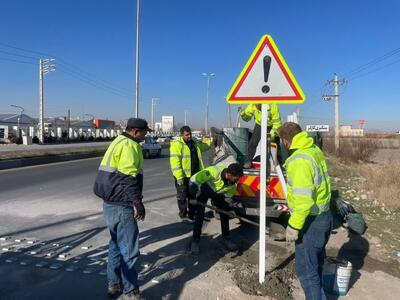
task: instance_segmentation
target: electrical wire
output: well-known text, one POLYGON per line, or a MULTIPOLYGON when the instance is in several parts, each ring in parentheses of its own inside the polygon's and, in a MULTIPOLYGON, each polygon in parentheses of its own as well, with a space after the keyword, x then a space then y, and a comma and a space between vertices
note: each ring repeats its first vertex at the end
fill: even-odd
POLYGON ((0 60, 12 62, 19 63, 34 65, 38 65, 39 64, 35 63, 25 61, 19 60, 8 58, 6 58, 0 57, 0 60))
MULTIPOLYGON (((42 56, 46 56, 51 58, 55 58, 57 61, 57 66, 63 65, 71 72, 78 76, 85 78, 85 80, 93 82, 92 86, 96 86, 96 85, 105 87, 105 89, 110 89, 117 93, 124 94, 129 94, 133 92, 128 89, 122 88, 95 75, 86 71, 79 67, 71 63, 60 57, 47 53, 40 52, 23 48, 0 42, 0 46, 6 47, 17 50, 30 53, 36 54, 42 56)), ((13 54, 9 52, 5 53, 7 54, 13 55, 35 59, 40 59, 40 57, 27 56, 19 54, 13 54)), ((1 50, 0 52, 6 52, 1 50)), ((133 95, 129 97, 133 97, 133 95)))
POLYGON ((394 56, 400 53, 400 48, 397 48, 387 53, 368 62, 364 64, 363 64, 356 68, 348 72, 346 72, 342 75, 348 77, 350 76, 353 76, 367 69, 372 67, 377 64, 394 56))

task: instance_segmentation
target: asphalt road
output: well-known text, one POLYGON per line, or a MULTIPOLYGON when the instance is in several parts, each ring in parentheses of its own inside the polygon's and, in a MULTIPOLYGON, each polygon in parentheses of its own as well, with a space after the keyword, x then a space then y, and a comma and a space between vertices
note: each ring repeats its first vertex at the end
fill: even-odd
MULTIPOLYGON (((106 266, 108 235, 102 213, 102 201, 93 194, 92 189, 94 179, 100 159, 96 158, 47 165, 0 171, 0 237, 10 237, 1 241, 0 264, 0 299, 106 299, 106 278, 103 273, 106 266), (66 255, 65 259, 58 255, 66 255)), ((138 265, 141 272, 141 283, 149 299, 158 299, 162 295, 160 282, 167 269, 176 269, 181 264, 185 264, 185 259, 179 259, 186 251, 192 227, 178 221, 175 191, 169 167, 168 158, 165 154, 162 158, 145 160, 144 174, 144 200, 147 212, 146 220, 140 223, 140 240, 142 255, 138 265)), ((183 278, 174 282, 174 291, 171 298, 178 298, 180 291, 179 287, 199 273, 191 271, 183 278)))

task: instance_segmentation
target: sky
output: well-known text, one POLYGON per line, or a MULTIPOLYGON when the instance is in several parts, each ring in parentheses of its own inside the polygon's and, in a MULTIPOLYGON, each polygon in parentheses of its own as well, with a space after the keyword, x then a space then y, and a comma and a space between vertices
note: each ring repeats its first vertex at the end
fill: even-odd
MULTIPOLYGON (((367 129, 400 130, 399 110, 400 106, 400 33, 400 0, 375 1, 371 0, 304 1, 288 0, 141 0, 140 47, 140 105, 139 116, 150 119, 151 98, 160 98, 155 110, 156 120, 160 120, 162 115, 174 115, 177 122, 183 123, 184 111, 188 111, 189 125, 195 128, 203 127, 205 114, 206 92, 206 79, 201 73, 215 73, 210 82, 209 99, 209 124, 220 127, 227 125, 227 106, 225 98, 262 35, 268 34, 272 36, 295 77, 307 96, 303 105, 281 105, 282 118, 299 108, 302 124, 334 124, 334 103, 322 100, 321 94, 332 94, 332 87, 325 84, 335 73, 347 82, 340 87, 340 123, 356 125, 359 119, 365 119, 367 129)), ((38 117, 39 95, 38 58, 56 57, 56 71, 45 75, 45 116, 65 116, 68 108, 73 116, 106 118, 118 121, 133 117, 135 109, 135 72, 136 0, 0 0, 0 113, 18 112, 10 104, 23 106, 26 114, 38 117)), ((232 106, 233 120, 238 106, 232 106)))

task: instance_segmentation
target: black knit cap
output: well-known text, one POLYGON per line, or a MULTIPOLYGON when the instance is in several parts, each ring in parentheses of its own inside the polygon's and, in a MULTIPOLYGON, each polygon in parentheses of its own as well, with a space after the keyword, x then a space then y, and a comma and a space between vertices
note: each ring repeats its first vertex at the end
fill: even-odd
POLYGON ((148 126, 148 124, 146 120, 139 118, 130 118, 127 123, 126 130, 135 129, 146 129, 146 130, 151 132, 152 131, 148 126))

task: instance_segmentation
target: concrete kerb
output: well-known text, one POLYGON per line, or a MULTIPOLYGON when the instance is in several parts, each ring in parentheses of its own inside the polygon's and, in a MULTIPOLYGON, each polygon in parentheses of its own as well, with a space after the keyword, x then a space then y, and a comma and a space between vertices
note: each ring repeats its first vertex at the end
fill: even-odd
POLYGON ((90 158, 95 157, 101 157, 104 153, 104 151, 93 151, 95 152, 76 153, 72 153, 57 155, 53 155, 33 157, 28 158, 10 159, 0 161, 0 170, 4 170, 8 169, 24 167, 38 165, 45 164, 75 160, 90 158))
MULTIPOLYGON (((75 160, 90 158, 99 157, 103 156, 107 148, 106 146, 103 151, 98 149, 90 151, 78 153, 69 153, 55 154, 51 154, 44 156, 30 157, 0 160, 0 170, 3 170, 17 168, 31 166, 45 164, 75 160)), ((160 143, 163 149, 169 148, 169 143, 160 143)))

